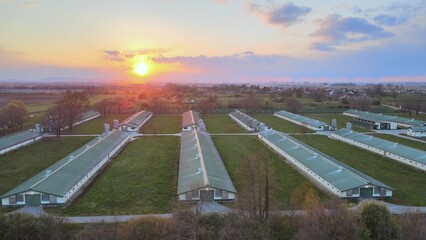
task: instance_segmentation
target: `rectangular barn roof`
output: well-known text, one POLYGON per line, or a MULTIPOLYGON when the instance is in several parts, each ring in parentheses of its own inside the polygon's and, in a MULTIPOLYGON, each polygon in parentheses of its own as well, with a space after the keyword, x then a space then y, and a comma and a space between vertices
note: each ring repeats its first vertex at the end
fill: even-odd
POLYGON ((250 128, 252 128, 256 127, 256 123, 258 123, 258 121, 250 116, 240 111, 236 110, 230 113, 230 115, 231 115, 237 119, 245 125, 250 128))
POLYGON ((230 192, 236 192, 235 188, 228 174, 220 156, 209 134, 206 132, 198 131, 196 129, 190 132, 182 132, 179 170, 178 187, 177 194, 180 194, 208 186, 214 188, 224 190, 230 192))
POLYGON ((184 112, 183 115, 182 124, 182 128, 185 128, 190 126, 197 125, 199 124, 199 120, 201 119, 199 112, 194 111, 190 110, 191 111, 184 112))
POLYGON ((31 130, 29 130, 25 131, 11 134, 8 135, 0 138, 0 150, 3 149, 7 148, 26 141, 30 140, 39 136, 41 136, 41 134, 39 133, 37 133, 31 130))
POLYGON ((338 135, 369 146, 403 157, 422 164, 426 165, 426 151, 421 150, 397 143, 382 139, 372 136, 350 130, 344 129, 340 129, 332 133, 338 135))
POLYGON ((152 113, 148 111, 143 110, 132 115, 122 122, 121 125, 127 125, 132 127, 136 127, 138 128, 142 126, 142 125, 151 114, 152 116, 152 113))
POLYGON ((318 127, 322 126, 327 125, 325 122, 321 122, 321 121, 303 116, 289 112, 282 110, 279 111, 275 113, 275 114, 288 118, 301 123, 314 127, 318 127))
POLYGON ((2 196, 5 197, 32 190, 57 196, 62 197, 68 192, 82 179, 123 141, 130 136, 130 133, 117 130, 107 134, 101 135, 57 162, 28 180, 13 189, 2 196), (49 169, 50 174, 46 174, 49 169))
POLYGON ((417 126, 426 125, 426 122, 413 119, 404 118, 396 116, 385 115, 380 113, 373 113, 362 111, 351 109, 348 110, 343 113, 345 113, 355 115, 359 117, 360 118, 364 118, 367 120, 371 120, 377 122, 392 122, 409 125, 413 126, 417 126))
POLYGON ((89 110, 85 112, 78 117, 77 122, 87 119, 98 116, 100 116, 100 113, 94 110, 89 110))
POLYGON ((274 145, 298 161, 313 172, 341 191, 345 191, 354 188, 364 186, 370 184, 391 189, 390 187, 356 170, 321 152, 287 135, 274 131, 266 131, 264 132, 258 133, 274 145))
POLYGON ((410 127, 413 131, 420 132, 426 132, 426 126, 414 126, 410 127))

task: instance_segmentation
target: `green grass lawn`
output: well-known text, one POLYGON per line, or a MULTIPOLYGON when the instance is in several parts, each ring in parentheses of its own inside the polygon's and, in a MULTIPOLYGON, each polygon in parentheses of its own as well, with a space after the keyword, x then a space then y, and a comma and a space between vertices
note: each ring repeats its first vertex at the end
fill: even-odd
POLYGON ((50 102, 46 103, 40 103, 30 104, 26 105, 28 113, 34 113, 43 112, 47 110, 49 108, 53 106, 54 106, 54 102, 50 102))
POLYGON ((49 212, 54 214, 78 216, 87 215, 109 215, 132 214, 166 213, 171 211, 176 199, 177 166, 179 154, 179 138, 175 137, 143 137, 143 138, 130 142, 118 156, 76 202, 64 208, 56 208, 48 209, 49 212))
POLYGON ((387 134, 375 134, 371 136, 373 136, 384 139, 389 141, 396 142, 400 144, 419 149, 426 151, 426 146, 425 142, 420 142, 413 140, 411 140, 404 138, 387 134))
POLYGON ((294 136, 294 137, 352 167, 394 188, 395 190, 393 197, 389 201, 397 204, 414 205, 426 205, 426 177, 424 172, 387 158, 382 157, 376 154, 339 141, 330 139, 325 136, 312 135, 298 136, 294 136))
POLYGON ((4 194, 15 187, 64 157, 73 151, 90 141, 93 137, 64 137, 59 139, 55 138, 48 138, 44 139, 39 142, 0 156, 0 195, 4 194))
POLYGON ((207 129, 208 132, 213 133, 242 133, 246 132, 243 128, 233 121, 229 115, 227 114, 204 114, 206 115, 202 115, 202 117, 206 125, 207 129))
POLYGON ((257 114, 253 115, 253 117, 258 120, 270 126, 275 130, 287 133, 310 133, 314 132, 314 131, 307 128, 288 121, 275 116, 272 114, 257 114))
MULTIPOLYGON (((104 126, 103 128, 104 123, 109 123, 112 130, 113 126, 113 120, 117 118, 120 122, 130 116, 129 114, 109 114, 111 115, 102 116, 76 126, 73 130, 73 134, 100 134, 104 132, 104 126)), ((67 131, 63 133, 65 134, 69 134, 71 132, 67 131)))
POLYGON ((259 154, 267 159, 271 170, 271 175, 273 182, 271 189, 272 197, 272 201, 277 208, 281 210, 290 208, 290 199, 293 198, 293 202, 297 202, 296 206, 300 207, 303 202, 304 195, 311 188, 316 189, 321 199, 327 199, 329 195, 320 190, 312 183, 288 164, 278 155, 268 148, 255 136, 212 136, 215 144, 222 158, 228 172, 238 192, 248 184, 246 179, 242 173, 243 169, 242 169, 247 155, 254 155, 259 154))
MULTIPOLYGON (((346 127, 346 123, 351 121, 352 119, 353 121, 353 117, 348 116, 341 114, 303 114, 303 116, 304 116, 321 121, 331 125, 332 119, 336 119, 338 129, 344 128, 346 127)), ((352 129, 359 132, 370 132, 370 130, 354 126, 353 125, 352 129)))
POLYGON ((151 119, 141 128, 140 133, 150 134, 159 133, 165 133, 163 134, 172 133, 176 133, 181 132, 182 120, 182 115, 180 114, 160 114, 158 115, 153 115, 151 119))

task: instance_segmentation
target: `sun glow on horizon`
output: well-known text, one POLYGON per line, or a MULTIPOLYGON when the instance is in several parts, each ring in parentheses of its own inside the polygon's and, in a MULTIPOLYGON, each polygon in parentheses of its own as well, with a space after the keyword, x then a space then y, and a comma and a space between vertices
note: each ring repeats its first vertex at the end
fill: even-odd
POLYGON ((141 56, 135 56, 135 61, 133 68, 133 72, 138 75, 141 76, 147 75, 149 73, 150 69, 150 68, 145 57, 141 56))

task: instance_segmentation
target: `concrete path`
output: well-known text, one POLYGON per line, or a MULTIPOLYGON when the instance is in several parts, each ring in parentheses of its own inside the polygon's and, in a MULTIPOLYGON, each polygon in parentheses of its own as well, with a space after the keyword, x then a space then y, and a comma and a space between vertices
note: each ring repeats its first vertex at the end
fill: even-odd
POLYGON ((373 134, 371 135, 378 134, 385 134, 392 135, 398 137, 407 139, 419 142, 426 143, 426 141, 422 140, 423 139, 418 139, 406 136, 401 134, 402 133, 406 134, 406 130, 402 129, 397 129, 399 130, 374 130, 374 132, 366 132, 366 134, 373 134))
POLYGON ((18 213, 27 214, 37 217, 38 217, 48 214, 44 211, 43 207, 39 206, 25 206, 21 208, 12 212, 6 214, 18 213))
MULTIPOLYGON (((70 135, 66 134, 68 135, 61 135, 61 137, 86 137, 88 136, 93 137, 97 137, 101 135, 99 134, 76 134, 70 135)), ((46 134, 46 135, 43 136, 46 137, 55 137, 55 138, 58 136, 50 134, 46 134)))
POLYGON ((172 136, 181 137, 181 133, 167 134, 144 134, 136 133, 131 136, 133 137, 137 137, 152 136, 172 136))
POLYGON ((210 133, 211 136, 256 136, 259 134, 257 133, 210 133))

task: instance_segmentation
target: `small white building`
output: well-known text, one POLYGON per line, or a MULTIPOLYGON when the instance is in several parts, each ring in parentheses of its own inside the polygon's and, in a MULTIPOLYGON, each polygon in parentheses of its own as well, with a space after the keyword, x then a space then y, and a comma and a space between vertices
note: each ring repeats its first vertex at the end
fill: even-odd
POLYGON ((120 126, 120 130, 128 132, 138 132, 143 125, 152 117, 152 113, 148 111, 143 110, 132 115, 121 123, 120 126))
POLYGON ((407 134, 408 136, 419 137, 426 137, 426 126, 413 126, 407 129, 407 134))

